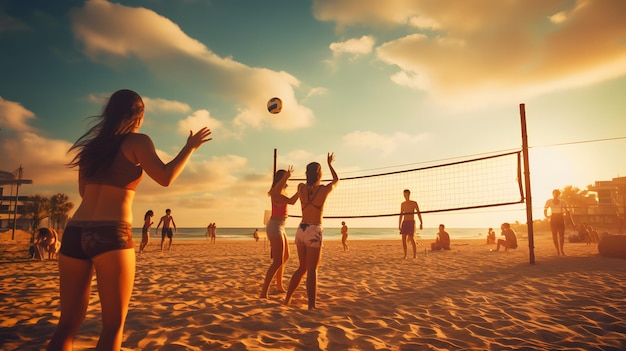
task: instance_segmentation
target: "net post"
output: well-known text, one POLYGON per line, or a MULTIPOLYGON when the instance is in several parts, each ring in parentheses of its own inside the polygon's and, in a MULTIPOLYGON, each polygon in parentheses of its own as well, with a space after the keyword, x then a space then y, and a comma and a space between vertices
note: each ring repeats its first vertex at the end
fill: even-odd
POLYGON ((525 198, 529 246, 529 260, 530 264, 535 264, 534 245, 534 237, 532 208, 531 184, 530 179, 529 158, 528 151, 528 141, 526 119, 525 104, 523 103, 519 105, 521 122, 522 136, 522 142, 524 170, 524 178, 526 194, 526 200, 525 198))
POLYGON ((274 148, 273 165, 273 177, 276 173, 277 163, 277 150, 278 149, 274 148))

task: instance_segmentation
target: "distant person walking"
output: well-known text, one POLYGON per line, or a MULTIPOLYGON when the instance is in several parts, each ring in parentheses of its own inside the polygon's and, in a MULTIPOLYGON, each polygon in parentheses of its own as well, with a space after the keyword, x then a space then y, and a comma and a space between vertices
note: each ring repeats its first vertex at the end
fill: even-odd
POLYGON ((210 243, 215 244, 216 240, 216 223, 214 222, 209 225, 209 229, 210 243))
POLYGON ((307 273, 306 285, 308 300, 308 308, 313 310, 316 306, 317 270, 321 256, 323 233, 322 221, 324 204, 328 196, 340 181, 332 165, 334 161, 334 154, 330 153, 327 156, 327 161, 333 180, 325 185, 321 185, 322 170, 321 165, 316 162, 308 163, 306 170, 306 183, 299 183, 297 191, 301 203, 302 215, 302 220, 296 232, 295 241, 298 253, 299 267, 291 278, 284 304, 288 305, 293 294, 305 273, 307 273))
POLYGON ((553 198, 546 201, 544 208, 544 215, 546 218, 550 218, 550 226, 554 245, 557 251, 557 255, 565 255, 564 251, 565 233, 565 217, 569 211, 567 204, 564 200, 560 199, 561 191, 555 188, 552 193, 553 198))
POLYGON ((293 166, 289 166, 287 170, 281 169, 274 174, 272 185, 268 193, 271 201, 271 216, 266 225, 266 234, 270 244, 272 262, 267 271, 262 288, 260 298, 267 298, 268 292, 272 279, 276 278, 276 289, 280 292, 285 292, 283 285, 283 275, 284 267, 289 257, 289 248, 285 228, 285 221, 288 214, 287 205, 294 205, 298 198, 298 192, 291 196, 286 193, 287 183, 293 171, 293 166))
POLYGON ((174 234, 172 227, 173 227, 175 232, 177 232, 177 228, 174 219, 171 215, 171 209, 166 209, 166 215, 162 216, 156 228, 157 232, 162 223, 163 225, 161 235, 161 252, 163 252, 163 247, 166 235, 169 240, 169 243, 166 251, 170 251, 172 243, 172 239, 174 234))
POLYGON ((342 243, 344 251, 348 250, 347 240, 348 236, 348 228, 345 222, 346 221, 342 221, 342 226, 341 230, 342 238, 342 243))
POLYGON ((417 202, 409 199, 411 193, 409 189, 405 189, 403 193, 405 200, 401 205, 399 220, 399 229, 402 236, 402 241, 405 260, 407 256, 407 240, 411 243, 413 251, 413 258, 417 258, 417 251, 415 239, 416 225, 414 214, 417 214, 420 222, 419 230, 423 230, 423 224, 420 210, 417 202))
POLYGON ((148 245, 149 241, 149 230, 152 224, 153 224, 152 219, 153 215, 154 217, 154 212, 151 210, 149 210, 145 213, 144 218, 144 223, 142 229, 142 241, 140 245, 140 248, 139 253, 142 254, 146 246, 148 245))

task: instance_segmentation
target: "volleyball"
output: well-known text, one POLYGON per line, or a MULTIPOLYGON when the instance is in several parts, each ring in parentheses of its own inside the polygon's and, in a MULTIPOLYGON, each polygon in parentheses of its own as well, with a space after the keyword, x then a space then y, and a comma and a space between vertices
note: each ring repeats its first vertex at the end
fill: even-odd
POLYGON ((282 101, 281 99, 277 97, 272 97, 267 103, 267 108, 270 113, 275 114, 281 112, 282 108, 282 101))

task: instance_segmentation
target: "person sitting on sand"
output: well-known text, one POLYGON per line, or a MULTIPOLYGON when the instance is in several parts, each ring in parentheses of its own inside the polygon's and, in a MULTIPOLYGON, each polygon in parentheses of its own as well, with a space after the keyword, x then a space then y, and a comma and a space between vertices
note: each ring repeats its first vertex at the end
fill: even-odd
POLYGON ((496 244, 496 238, 495 231, 492 229, 494 228, 488 228, 487 240, 487 244, 496 244))
POLYGON ((580 243, 584 242, 588 245, 592 244, 591 243, 591 233, 590 233, 588 228, 589 228, 584 222, 577 227, 577 232, 574 232, 568 236, 568 241, 571 243, 580 243))
POLYGON ((599 235, 597 231, 590 225, 587 228, 587 229, 589 233, 591 242, 594 243, 599 243, 599 235))
POLYGON ((439 227, 439 232, 437 233, 437 237, 435 242, 431 244, 431 250, 450 250, 450 237, 448 233, 444 230, 445 228, 444 224, 440 224, 439 227))
POLYGON ((512 228, 511 228, 510 224, 505 222, 501 226, 502 231, 501 235, 505 237, 505 239, 498 239, 496 251, 499 251, 500 246, 504 246, 506 252, 509 249, 513 249, 517 248, 517 240, 516 235, 512 228))

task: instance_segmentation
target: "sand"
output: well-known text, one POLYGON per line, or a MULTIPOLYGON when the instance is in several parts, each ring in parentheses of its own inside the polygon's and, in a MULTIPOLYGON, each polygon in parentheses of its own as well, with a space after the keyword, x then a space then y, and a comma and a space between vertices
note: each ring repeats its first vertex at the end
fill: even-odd
MULTIPOLYGON (((550 238, 545 234, 535 236, 535 265, 529 264, 528 240, 521 236, 519 248, 508 252, 490 252, 493 247, 477 240, 452 241, 452 251, 423 253, 428 241, 422 240, 417 259, 403 259, 400 240, 349 240, 350 249, 344 253, 340 240, 326 240, 319 273, 317 310, 308 311, 303 279, 289 306, 283 306, 284 295, 271 288, 269 298, 263 301, 258 298, 263 277, 270 263, 269 250, 263 241, 219 240, 213 245, 205 241, 175 241, 171 253, 159 254, 157 240, 152 241, 145 254, 138 256, 136 282, 124 333, 123 350, 535 350, 626 350, 626 260, 598 256, 597 245, 565 244, 566 257, 557 257, 550 238)), ((0 237, 0 350, 43 350, 58 321, 58 275, 55 261, 36 261, 25 258, 25 241, 12 242, 5 232, 0 237)), ((89 309, 75 346, 76 351, 94 349, 100 330, 100 306, 95 278, 89 309)), ((294 244, 286 270, 285 285, 298 264, 294 244)))

